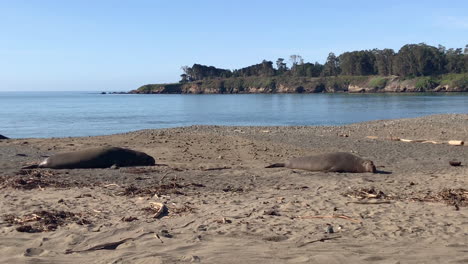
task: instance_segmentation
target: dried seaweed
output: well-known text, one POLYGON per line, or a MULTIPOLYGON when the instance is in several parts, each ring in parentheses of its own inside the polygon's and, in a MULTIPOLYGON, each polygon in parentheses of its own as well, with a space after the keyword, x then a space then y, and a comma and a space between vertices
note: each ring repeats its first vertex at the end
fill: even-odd
MULTIPOLYGON (((383 192, 374 188, 373 186, 369 188, 364 188, 352 189, 342 194, 347 197, 355 198, 359 200, 369 200, 373 199, 386 200, 381 203, 391 200, 398 201, 407 201, 432 202, 437 202, 444 203, 451 206, 455 206, 458 211, 460 207, 468 207, 468 190, 461 188, 445 188, 440 191, 436 192, 431 190, 415 192, 410 195, 390 195, 383 192)), ((380 202, 376 203, 367 202, 362 204, 380 204, 380 202)))
POLYGON ((60 226, 65 225, 69 223, 75 223, 81 225, 87 225, 92 223, 85 218, 80 215, 71 212, 51 210, 52 211, 41 210, 43 211, 35 211, 32 213, 24 215, 20 217, 12 214, 4 215, 5 222, 14 225, 19 226, 15 229, 19 232, 25 232, 32 233, 41 232, 54 231, 60 226))
POLYGON ((123 192, 119 193, 122 195, 128 196, 143 195, 159 195, 178 194, 183 195, 184 193, 178 190, 186 186, 176 183, 172 183, 174 184, 158 184, 153 186, 147 187, 138 187, 134 185, 133 184, 125 188, 123 192))
POLYGON ((194 213, 196 210, 197 209, 186 204, 183 205, 179 207, 170 207, 169 209, 170 215, 181 215, 194 213))
POLYGON ((144 195, 152 195, 150 196, 158 195, 156 196, 172 194, 185 195, 180 189, 188 188, 192 187, 199 188, 205 187, 205 185, 196 183, 182 183, 180 178, 174 177, 169 183, 163 184, 161 180, 156 184, 143 187, 139 187, 132 184, 126 187, 123 192, 118 194, 127 196, 144 195))
POLYGON ((75 181, 73 182, 69 182, 62 180, 58 181, 57 178, 58 172, 50 170, 38 169, 20 169, 14 176, 2 177, 1 182, 0 188, 10 188, 26 190, 41 189, 45 187, 67 188, 68 187, 82 185, 75 181))
POLYGON ((144 211, 147 213, 152 215, 152 218, 159 218, 164 216, 168 214, 169 212, 168 208, 162 203, 154 202, 150 202, 150 206, 142 209, 144 211))
POLYGON ((221 190, 224 192, 236 192, 241 193, 239 192, 244 192, 244 189, 241 187, 234 187, 230 185, 229 185, 221 190))
POLYGON ((364 188, 352 189, 342 194, 344 196, 360 199, 391 199, 392 197, 393 196, 387 195, 383 192, 384 191, 378 190, 374 187, 369 187, 371 188, 364 188))
POLYGON ((461 188, 454 189, 446 188, 436 193, 431 192, 427 192, 422 196, 413 197, 410 199, 414 201, 429 202, 441 202, 451 206, 455 206, 458 211, 460 207, 468 207, 468 190, 461 188))

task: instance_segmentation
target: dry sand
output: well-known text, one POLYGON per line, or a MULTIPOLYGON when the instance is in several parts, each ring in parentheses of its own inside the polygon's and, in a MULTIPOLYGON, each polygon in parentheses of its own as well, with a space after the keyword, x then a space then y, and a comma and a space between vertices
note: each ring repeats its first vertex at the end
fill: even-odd
POLYGON ((468 147, 426 143, 408 143, 386 139, 391 137, 445 141, 454 139, 468 141, 468 114, 440 115, 411 119, 376 121, 336 127, 242 127, 196 126, 172 129, 146 130, 109 136, 70 138, 0 140, 0 263, 182 263, 189 262, 212 263, 468 263, 468 147), (104 145, 126 147, 145 152, 155 157, 158 163, 166 166, 107 169, 51 170, 47 169, 23 170, 19 169, 55 153, 104 145), (266 165, 293 157, 333 151, 346 151, 373 160, 380 172, 362 174, 311 172, 281 168, 265 169, 266 165), (152 202, 163 203, 168 209, 156 219, 152 202), (453 167, 448 162, 455 159, 461 161, 463 166, 453 167))

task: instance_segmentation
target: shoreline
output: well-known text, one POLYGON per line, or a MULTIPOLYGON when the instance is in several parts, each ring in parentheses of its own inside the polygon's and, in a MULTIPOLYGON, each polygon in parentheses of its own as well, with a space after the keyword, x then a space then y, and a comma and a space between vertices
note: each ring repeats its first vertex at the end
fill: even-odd
POLYGON ((320 262, 325 263, 402 262, 406 263, 437 262, 453 263, 467 261, 465 252, 468 206, 461 199, 455 207, 454 200, 444 199, 452 195, 464 195, 463 190, 468 191, 468 152, 466 146, 401 142, 387 139, 392 137, 446 141, 454 139, 468 141, 468 114, 446 114, 404 119, 377 120, 341 126, 255 127, 201 126, 142 130, 120 134, 91 137, 14 139, 0 140, 0 169, 0 262, 21 263, 32 261, 81 263, 85 262, 180 263, 186 262, 217 263, 303 263, 320 262), (44 155, 105 145, 125 147, 145 152, 154 157, 160 166, 96 169, 52 170, 48 169, 20 170, 21 166, 42 160, 44 155), (310 172, 283 168, 265 169, 266 165, 294 157, 343 150, 373 161, 381 173, 370 174, 310 172), (41 221, 33 213, 42 219, 56 211, 62 211, 74 216, 66 218, 52 231, 34 233, 18 232, 17 227, 24 225, 41 226, 41 221), (154 203, 164 204, 168 211, 160 217, 154 218, 154 203), (110 242, 117 243, 115 249, 99 250, 91 249, 110 242), (454 159, 460 160, 463 166, 453 167, 447 162, 454 159), (334 233, 325 233, 332 226, 334 233))
POLYGON ((463 94, 468 92, 468 90, 462 90, 458 91, 373 91, 351 92, 347 91, 327 92, 306 92, 302 93, 294 92, 246 92, 224 93, 210 93, 196 92, 198 93, 186 92, 169 93, 161 92, 131 92, 106 92, 106 94, 125 94, 148 95, 148 94, 155 95, 176 95, 174 94, 183 95, 208 95, 212 94, 227 95, 236 95, 259 94, 269 94, 273 95, 288 94, 307 95, 305 94, 351 94, 349 95, 358 94, 368 94, 372 95, 377 94, 403 95, 420 94, 435 94, 433 95, 441 94, 439 95, 448 94, 456 94, 458 93, 463 94))
MULTIPOLYGON (((336 125, 287 125, 265 126, 260 125, 256 126, 248 125, 244 126, 228 125, 212 125, 196 124, 192 125, 171 127, 159 128, 147 128, 130 131, 116 133, 96 135, 73 136, 47 137, 31 137, 15 138, 8 135, 2 135, 7 138, 2 138, 0 133, 0 140, 17 140, 40 139, 54 139, 77 138, 85 138, 100 137, 124 135, 146 131, 156 131, 177 130, 204 128, 208 129, 213 128, 218 128, 218 127, 235 130, 238 129, 261 129, 265 130, 274 129, 285 129, 312 128, 316 127, 327 128, 334 128, 363 125, 367 124, 393 121, 390 123, 403 122, 406 120, 427 119, 436 118, 442 118, 447 117, 449 121, 450 119, 462 117, 468 114, 462 113, 453 113, 449 114, 433 114, 414 117, 391 119, 380 119, 336 125)), ((466 137, 465 141, 468 141, 466 137)))

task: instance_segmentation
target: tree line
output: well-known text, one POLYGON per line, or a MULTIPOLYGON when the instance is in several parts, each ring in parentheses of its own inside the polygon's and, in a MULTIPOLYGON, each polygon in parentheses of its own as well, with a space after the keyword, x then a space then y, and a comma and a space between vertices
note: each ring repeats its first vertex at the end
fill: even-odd
POLYGON ((337 56, 332 52, 328 54, 325 64, 304 62, 303 58, 299 55, 291 55, 289 59, 290 64, 289 68, 284 58, 278 58, 274 66, 272 61, 263 60, 261 63, 238 69, 233 70, 217 68, 213 66, 207 66, 195 63, 192 67, 182 66, 181 83, 201 80, 221 78, 257 76, 262 77, 281 76, 281 75, 301 77, 317 77, 336 76, 340 75, 351 76, 379 75, 384 76, 394 75, 406 77, 427 76, 450 73, 468 73, 468 44, 464 48, 448 49, 440 45, 436 47, 422 43, 420 44, 408 44, 404 46, 397 52, 392 49, 378 49, 347 52, 337 56))

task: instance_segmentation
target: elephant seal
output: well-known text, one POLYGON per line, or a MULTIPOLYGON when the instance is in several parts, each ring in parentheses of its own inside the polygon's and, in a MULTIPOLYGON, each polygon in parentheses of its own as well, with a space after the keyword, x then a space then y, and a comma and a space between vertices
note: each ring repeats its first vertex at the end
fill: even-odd
POLYGON ((116 147, 101 147, 99 148, 95 148, 53 155, 37 165, 30 166, 24 168, 30 168, 37 167, 42 168, 63 169, 86 168, 108 168, 115 164, 120 167, 133 166, 146 166, 155 165, 155 159, 145 153, 128 149, 116 147))
POLYGON ((359 157, 349 153, 341 152, 337 152, 333 153, 323 154, 312 156, 293 158, 285 163, 278 163, 267 166, 266 168, 283 167, 294 169, 299 169, 313 171, 338 172, 342 172, 359 173, 369 172, 376 173, 376 168, 373 162, 369 160, 365 160, 359 157))

